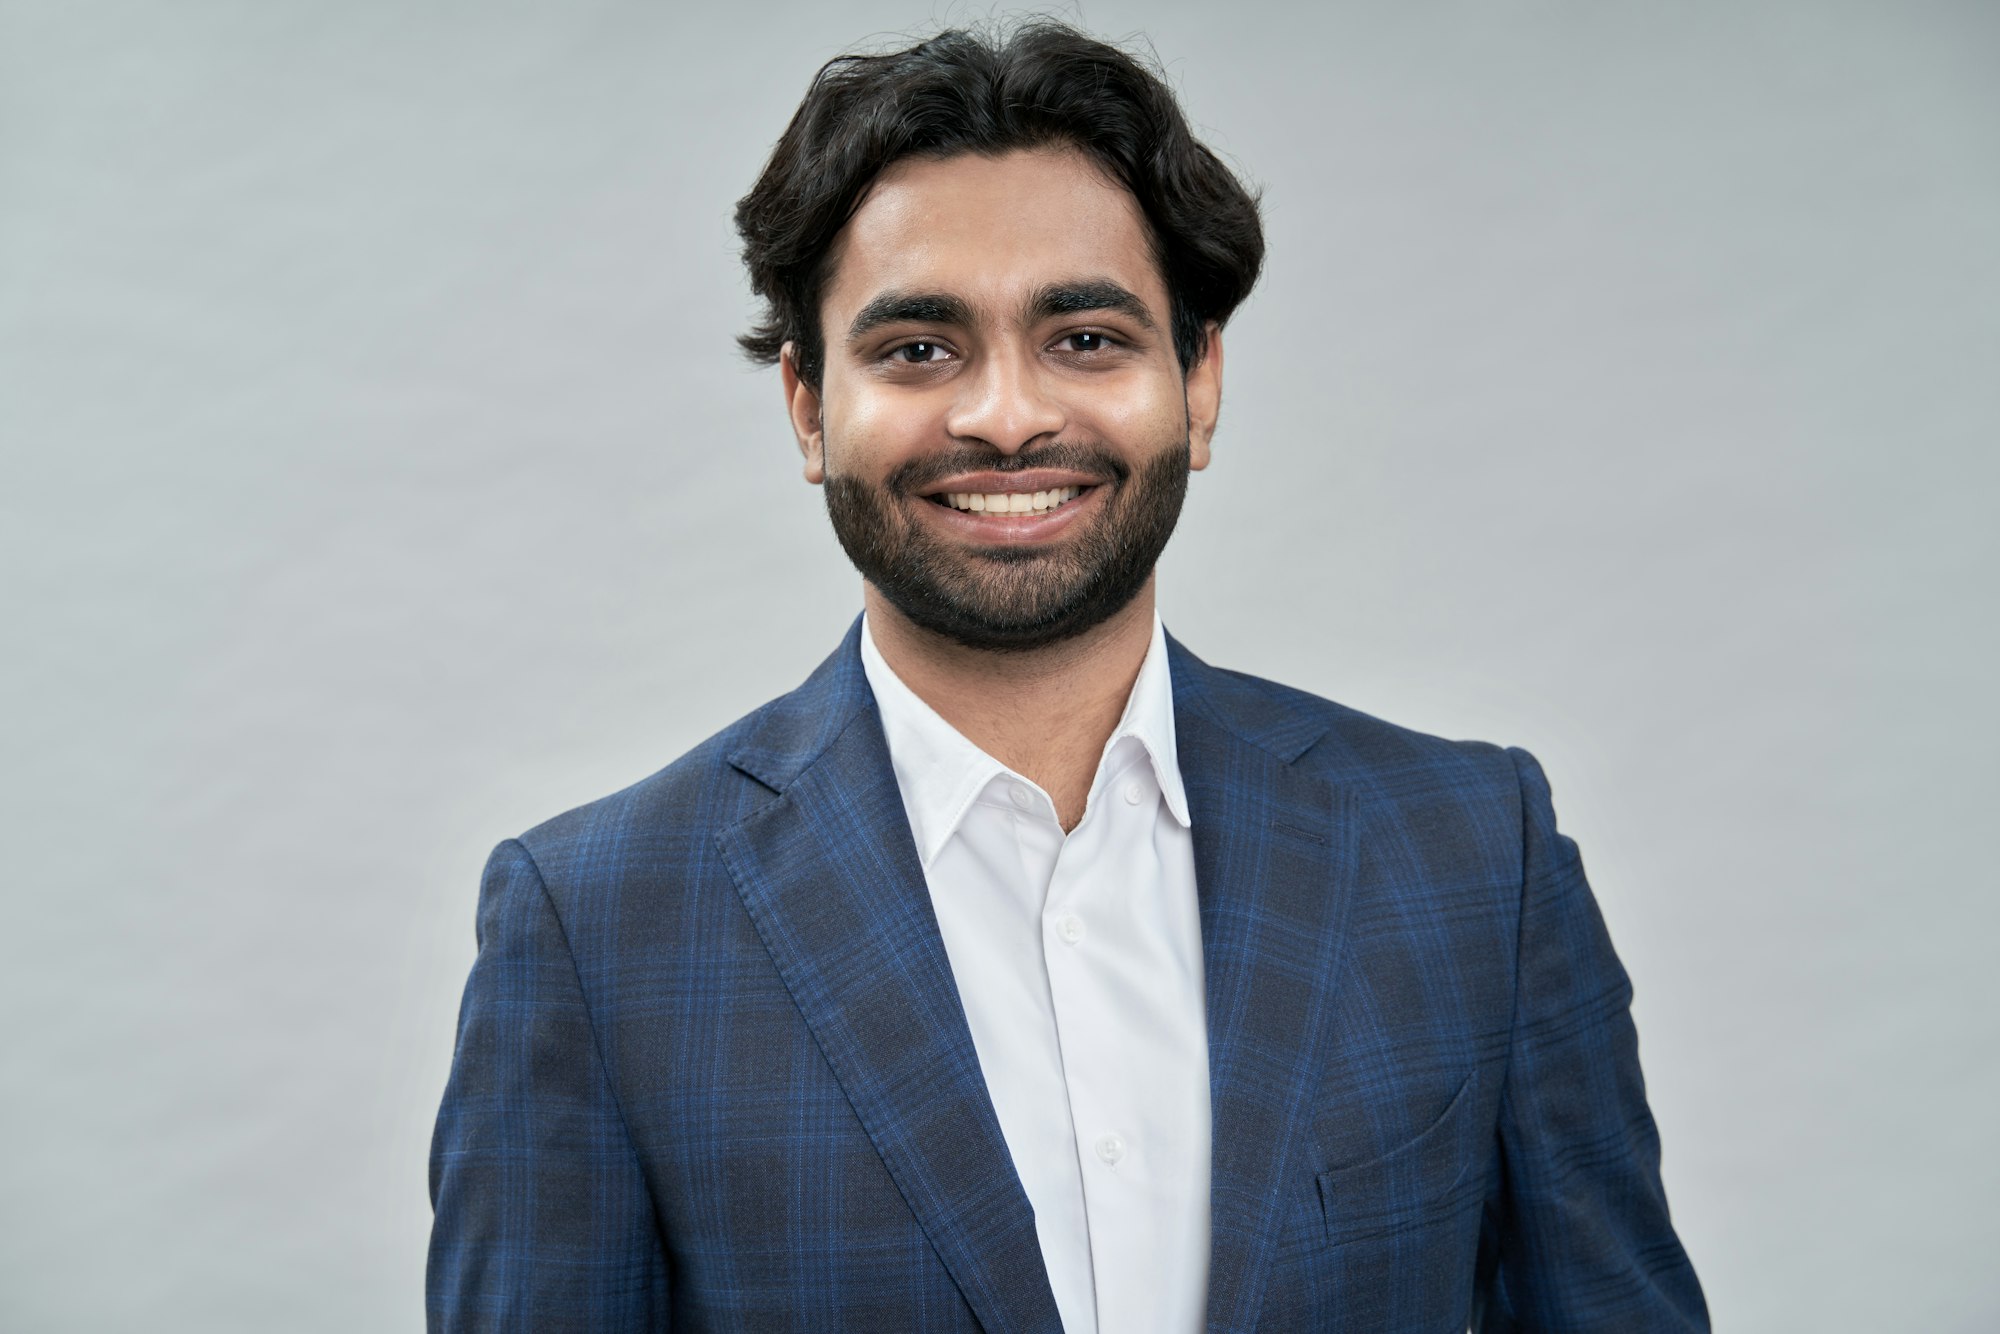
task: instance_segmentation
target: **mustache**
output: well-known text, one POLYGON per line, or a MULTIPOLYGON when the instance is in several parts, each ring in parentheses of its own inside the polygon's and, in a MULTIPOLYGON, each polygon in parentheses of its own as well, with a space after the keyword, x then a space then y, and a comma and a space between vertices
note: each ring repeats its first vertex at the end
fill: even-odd
POLYGON ((1122 482, 1130 475, 1130 466, 1111 452, 1090 444, 1054 442, 1039 448, 1005 456, 989 448, 967 448, 907 461, 893 470, 885 480, 885 488, 894 494, 912 494, 949 477, 967 472, 988 471, 1007 473, 1042 468, 1079 472, 1105 480, 1122 482))

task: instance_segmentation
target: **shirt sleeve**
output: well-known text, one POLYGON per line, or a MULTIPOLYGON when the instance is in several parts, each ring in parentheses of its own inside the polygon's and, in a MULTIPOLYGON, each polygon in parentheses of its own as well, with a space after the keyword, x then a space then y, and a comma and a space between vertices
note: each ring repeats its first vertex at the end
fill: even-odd
POLYGON ((600 1056, 576 964, 538 868, 525 846, 513 840, 497 848, 486 867, 478 911, 478 954, 463 997, 452 1067, 432 1141, 429 1177, 434 1216, 427 1270, 427 1325, 430 1331, 654 1331, 668 1328, 668 1270, 650 1194, 600 1056))
POLYGON ((1632 992, 1585 878, 1575 843, 1557 831, 1547 780, 1532 755, 1515 748, 1524 826, 1524 861, 1515 1022, 1499 1120, 1501 1168, 1483 1216, 1475 1329, 1483 1334, 1523 1331, 1706 1331, 1710 1327, 1700 1286, 1670 1220, 1659 1168, 1661 1147, 1647 1101, 1629 1008, 1632 992))

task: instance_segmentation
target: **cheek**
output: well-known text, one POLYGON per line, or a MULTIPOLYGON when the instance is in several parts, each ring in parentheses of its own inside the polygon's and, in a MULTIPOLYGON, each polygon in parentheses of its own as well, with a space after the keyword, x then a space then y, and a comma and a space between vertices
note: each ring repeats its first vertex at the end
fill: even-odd
POLYGON ((1127 393, 1101 394, 1076 404, 1070 420, 1108 442, 1150 448, 1165 440, 1178 441, 1186 431, 1185 398, 1177 377, 1170 385, 1148 376, 1146 383, 1130 386, 1127 393))
POLYGON ((833 392, 825 398, 825 440, 830 459, 837 471, 872 477, 882 476, 937 434, 931 429, 933 413, 909 396, 833 392))

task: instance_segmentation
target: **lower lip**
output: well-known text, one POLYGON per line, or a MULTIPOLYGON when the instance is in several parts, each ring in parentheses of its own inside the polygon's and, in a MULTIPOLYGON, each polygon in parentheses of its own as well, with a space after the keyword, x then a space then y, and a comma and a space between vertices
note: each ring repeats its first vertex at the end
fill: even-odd
POLYGON ((925 498, 918 503, 950 531, 967 539, 993 545, 1034 543, 1054 537, 1076 521, 1080 513, 1099 504, 1104 484, 1088 486, 1075 498, 1053 509, 1039 513, 1003 514, 960 510, 925 498))

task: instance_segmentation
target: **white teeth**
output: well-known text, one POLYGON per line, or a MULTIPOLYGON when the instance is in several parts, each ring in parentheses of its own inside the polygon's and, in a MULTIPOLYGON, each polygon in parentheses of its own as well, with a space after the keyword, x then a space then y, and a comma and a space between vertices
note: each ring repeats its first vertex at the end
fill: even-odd
POLYGON ((946 493, 942 498, 952 508, 972 512, 1025 514, 1049 511, 1077 497, 1083 489, 1076 485, 1032 493, 946 493))

